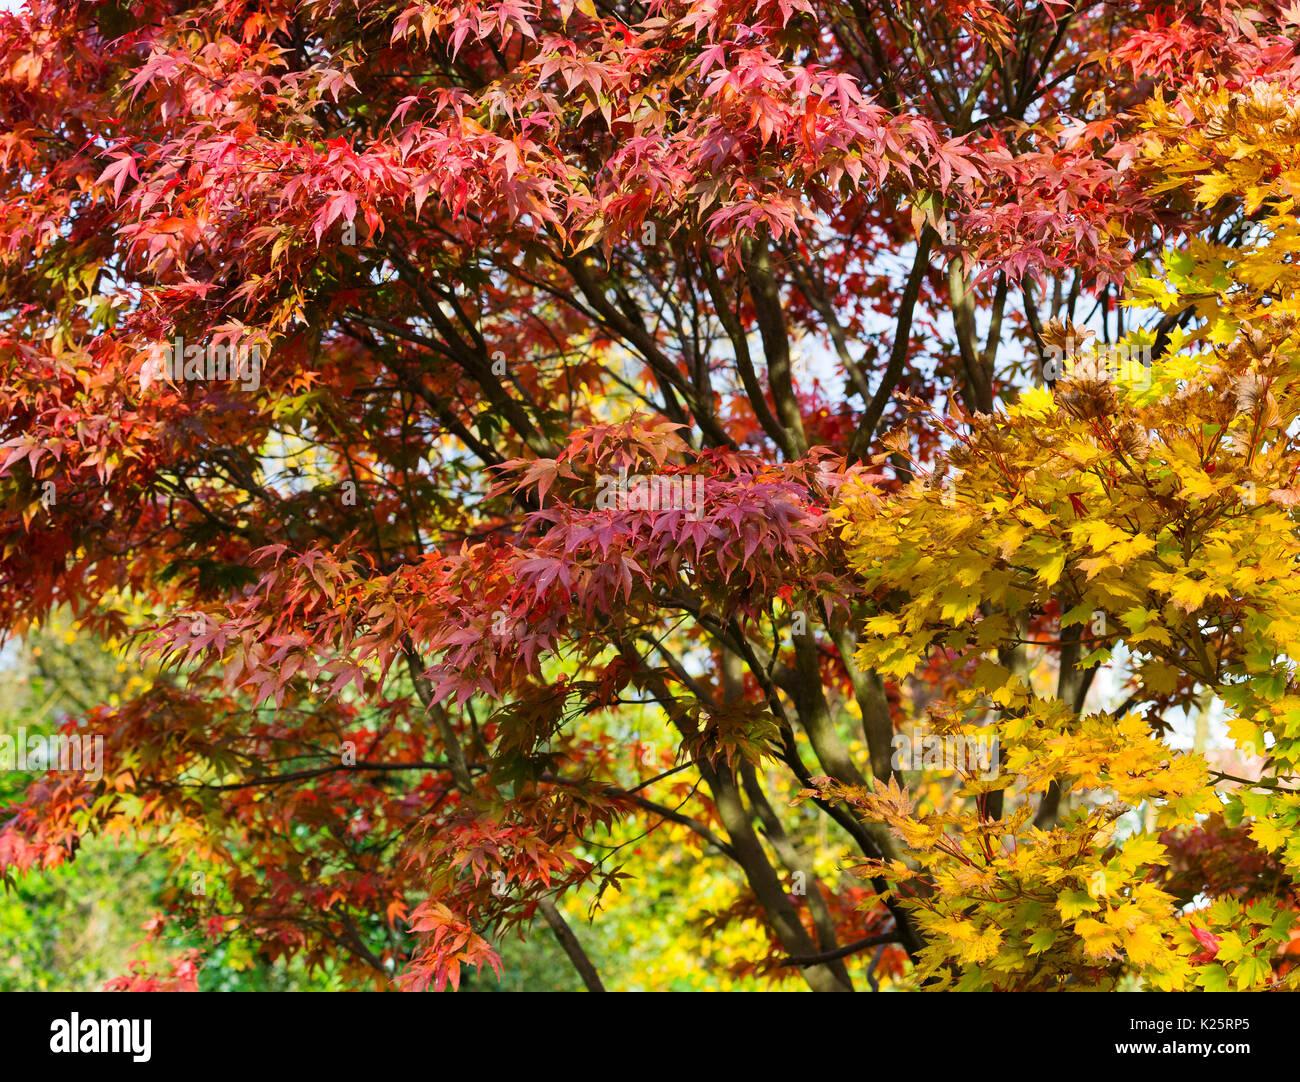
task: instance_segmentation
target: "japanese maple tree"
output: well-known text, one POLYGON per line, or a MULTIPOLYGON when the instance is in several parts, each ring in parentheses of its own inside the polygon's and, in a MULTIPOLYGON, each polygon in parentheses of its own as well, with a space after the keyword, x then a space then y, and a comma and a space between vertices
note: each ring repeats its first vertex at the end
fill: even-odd
MULTIPOLYGON (((1295 558, 1295 200, 1300 197, 1299 8, 1266 3, 774 0, 99 3, 34 0, 0 25, 0 626, 18 636, 62 605, 95 634, 130 644, 144 680, 65 726, 106 737, 105 776, 49 772, 0 815, 0 867, 8 879, 73 859, 81 836, 127 832, 154 840, 176 869, 168 916, 264 953, 339 966, 348 981, 456 988, 467 967, 493 967, 505 932, 547 924, 589 989, 621 984, 591 961, 575 911, 598 911, 651 864, 624 847, 659 846, 667 861, 722 861, 737 890, 695 921, 694 951, 743 922, 762 933, 735 973, 838 991, 886 980, 908 987, 1269 987, 1297 979, 1288 955, 1298 873, 1295 558), (1167 715, 1213 699, 1262 763, 1250 779, 1170 745, 1167 715), (897 766, 895 734, 911 727, 999 739, 997 778, 897 766), (1088 336, 1147 351, 1151 376, 1135 389, 1091 371, 1077 349, 1088 336)), ((186 986, 202 960, 185 953, 159 974, 132 972, 114 987, 186 986)))

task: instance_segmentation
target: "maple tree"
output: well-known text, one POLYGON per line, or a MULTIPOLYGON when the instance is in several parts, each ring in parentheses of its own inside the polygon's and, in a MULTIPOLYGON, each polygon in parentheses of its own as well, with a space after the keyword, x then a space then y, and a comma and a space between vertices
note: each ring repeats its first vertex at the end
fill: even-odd
MULTIPOLYGON (((765 0, 104 3, 35 0, 0 19, 0 624, 18 636, 66 606, 85 630, 128 649, 140 680, 64 726, 105 735, 105 776, 44 773, 0 816, 0 867, 8 880, 72 860, 86 835, 147 837, 171 864, 167 919, 363 984, 457 988, 467 968, 495 968, 503 935, 544 923, 591 990, 622 982, 584 950, 582 913, 619 910, 619 888, 678 864, 689 919, 664 948, 740 980, 802 981, 810 988, 1272 987, 1294 982, 1300 717, 1291 664, 1300 618, 1288 581, 1296 551, 1294 211, 1300 193, 1299 8, 1273 3, 765 0), (895 766, 895 735, 913 727, 1000 742, 997 776, 895 766), (1240 767, 1171 745, 1172 718, 1211 701, 1226 711, 1240 767), (1129 383, 1105 370, 1088 334, 1149 360, 1129 383)), ((115 980, 119 988, 193 986, 201 957, 188 953, 115 980)))

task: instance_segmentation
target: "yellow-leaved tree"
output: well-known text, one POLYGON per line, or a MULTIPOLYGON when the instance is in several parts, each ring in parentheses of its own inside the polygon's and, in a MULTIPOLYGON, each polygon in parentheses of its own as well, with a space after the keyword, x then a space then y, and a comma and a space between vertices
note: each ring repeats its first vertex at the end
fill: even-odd
POLYGON ((916 712, 926 758, 869 789, 822 785, 867 818, 886 820, 904 847, 882 870, 927 937, 917 980, 965 989, 1145 988, 1214 990, 1294 987, 1295 882, 1300 876, 1300 675, 1298 416, 1300 412, 1300 226, 1300 111, 1294 94, 1262 80, 1234 90, 1204 81, 1154 99, 1140 110, 1139 159, 1153 196, 1204 216, 1201 234, 1130 276, 1125 303, 1162 314, 1155 328, 1100 347, 1069 322, 1049 323, 1038 334, 1049 385, 1025 390, 1002 412, 934 417, 948 435, 946 453, 893 498, 864 483, 849 488, 839 508, 846 553, 871 596, 859 659, 901 683, 944 662, 938 694, 916 712), (961 757, 957 790, 936 801, 923 784, 958 747, 994 750, 993 765, 961 757), (1214 751, 1205 738, 1211 723, 1227 726, 1214 751))

